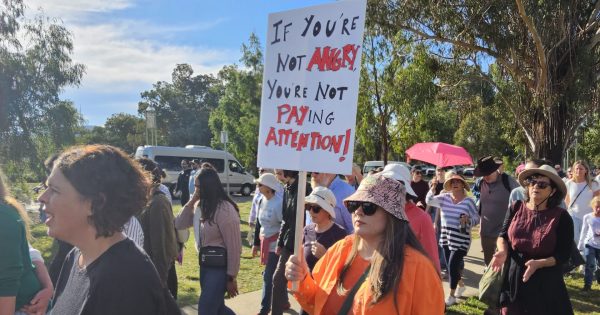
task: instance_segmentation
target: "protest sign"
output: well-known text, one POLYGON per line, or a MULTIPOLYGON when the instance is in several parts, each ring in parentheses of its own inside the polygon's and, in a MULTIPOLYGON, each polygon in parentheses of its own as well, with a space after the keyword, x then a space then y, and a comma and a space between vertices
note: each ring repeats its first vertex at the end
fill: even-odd
POLYGON ((352 167, 360 69, 366 5, 364 0, 348 0, 322 5, 276 13, 269 15, 261 106, 258 151, 258 166, 263 167, 344 174, 350 173, 352 167))

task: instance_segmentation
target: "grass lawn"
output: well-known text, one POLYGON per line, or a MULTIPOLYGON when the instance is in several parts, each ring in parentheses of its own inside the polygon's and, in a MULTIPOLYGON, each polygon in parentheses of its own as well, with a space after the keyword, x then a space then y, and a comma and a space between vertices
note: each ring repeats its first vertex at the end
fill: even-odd
MULTIPOLYGON (((238 278, 238 285, 241 293, 260 290, 262 286, 262 278, 261 274, 263 269, 258 258, 251 258, 251 248, 245 239, 249 230, 247 222, 250 206, 250 201, 238 203, 240 210, 243 250, 240 271, 238 278)), ((199 271, 197 254, 194 248, 194 239, 192 235, 185 246, 183 265, 177 265, 177 271, 179 283, 178 304, 183 306, 196 304, 199 296, 199 271)), ((582 292, 583 277, 580 273, 565 278, 570 297, 576 314, 593 314, 600 315, 600 286, 594 281, 593 291, 582 292)), ((35 239, 32 245, 41 251, 46 262, 50 261, 53 252, 52 239, 46 235, 46 227, 35 220, 31 231, 35 239)), ((477 299, 472 297, 461 303, 450 307, 446 314, 456 314, 477 315, 482 314, 487 307, 477 299)), ((174 212, 179 213, 181 208, 175 200, 174 212)), ((474 230, 474 237, 478 236, 474 230)))

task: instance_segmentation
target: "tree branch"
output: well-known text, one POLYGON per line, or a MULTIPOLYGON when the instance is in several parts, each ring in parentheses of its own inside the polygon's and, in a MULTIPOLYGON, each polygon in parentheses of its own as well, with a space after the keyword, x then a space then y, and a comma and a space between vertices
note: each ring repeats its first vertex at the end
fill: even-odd
POLYGON ((457 46, 475 51, 478 51, 487 54, 495 59, 497 63, 503 66, 508 69, 511 73, 517 77, 531 90, 535 90, 534 81, 527 77, 527 75, 520 70, 515 64, 513 64, 501 56, 495 51, 491 49, 477 45, 451 39, 436 35, 431 35, 419 30, 409 26, 405 25, 400 25, 399 27, 415 34, 423 38, 451 44, 457 46))
POLYGON ((537 83, 538 92, 545 92, 547 88, 548 82, 548 66, 545 52, 543 44, 535 26, 530 18, 527 14, 523 5, 522 0, 516 0, 518 11, 523 21, 527 27, 535 43, 537 54, 540 70, 540 76, 537 83))

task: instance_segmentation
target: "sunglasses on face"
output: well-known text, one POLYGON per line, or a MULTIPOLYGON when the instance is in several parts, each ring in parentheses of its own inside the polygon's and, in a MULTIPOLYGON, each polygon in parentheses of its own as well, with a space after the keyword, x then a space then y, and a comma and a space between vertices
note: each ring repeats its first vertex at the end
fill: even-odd
POLYGON ((423 173, 420 171, 415 171, 414 174, 416 175, 420 175, 423 173))
POLYGON ((450 179, 450 184, 462 184, 462 181, 457 179, 452 179, 451 181, 450 179))
POLYGON ((361 207, 364 214, 368 216, 369 216, 373 215, 376 211, 377 209, 377 205, 373 203, 369 202, 349 201, 347 203, 347 208, 350 213, 354 213, 359 207, 361 207))
POLYGON ((551 186, 551 184, 547 182, 540 181, 533 179, 527 179, 526 182, 527 185, 531 187, 536 186, 541 189, 544 189, 551 186))
POLYGON ((316 214, 318 214, 322 208, 320 206, 311 204, 306 204, 305 206, 305 210, 307 211, 311 211, 316 214))

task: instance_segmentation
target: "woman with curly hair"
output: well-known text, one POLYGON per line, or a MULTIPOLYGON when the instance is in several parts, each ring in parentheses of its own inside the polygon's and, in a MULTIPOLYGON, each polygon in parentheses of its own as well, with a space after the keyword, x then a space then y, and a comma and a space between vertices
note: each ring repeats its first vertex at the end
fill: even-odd
POLYGON ((179 310, 169 292, 162 286, 158 275, 149 257, 136 246, 123 232, 123 225, 140 212, 147 203, 151 180, 140 166, 119 149, 104 145, 90 145, 69 149, 61 154, 56 162, 48 179, 48 188, 38 199, 45 204, 47 216, 48 235, 74 245, 74 249, 67 255, 57 282, 53 308, 50 314, 62 315, 81 314, 180 314, 179 310))

